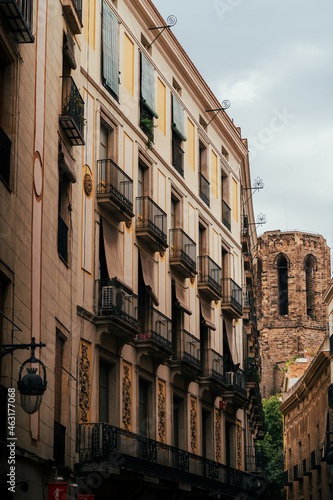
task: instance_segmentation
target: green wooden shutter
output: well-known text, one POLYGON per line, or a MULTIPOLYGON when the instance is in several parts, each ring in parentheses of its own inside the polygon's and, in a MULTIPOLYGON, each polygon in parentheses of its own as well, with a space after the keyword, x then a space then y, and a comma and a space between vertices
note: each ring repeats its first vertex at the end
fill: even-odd
POLYGON ((184 110, 183 108, 173 94, 172 95, 172 129, 178 134, 182 141, 187 141, 187 137, 185 136, 184 127, 184 110))
POLYGON ((103 84, 117 99, 119 95, 119 76, 118 53, 118 21, 105 2, 103 2, 102 15, 102 68, 103 84))
POLYGON ((141 52, 141 96, 142 102, 153 115, 156 118, 158 118, 155 105, 155 71, 152 65, 148 61, 145 56, 141 52))

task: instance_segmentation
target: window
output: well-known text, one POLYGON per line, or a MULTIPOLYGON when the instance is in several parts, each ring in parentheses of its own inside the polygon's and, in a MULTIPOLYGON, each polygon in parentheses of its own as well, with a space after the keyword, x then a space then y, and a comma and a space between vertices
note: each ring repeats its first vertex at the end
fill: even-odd
POLYGON ((288 314, 288 265, 287 260, 285 256, 281 256, 278 261, 277 267, 278 273, 278 292, 279 296, 278 298, 279 310, 279 314, 283 316, 288 314))
POLYGON ((58 215, 58 253, 61 258, 66 265, 68 265, 69 259, 69 233, 70 211, 70 202, 69 197, 70 187, 70 183, 67 177, 61 169, 59 169, 59 180, 58 215))
POLYGON ((116 181, 116 179, 112 178, 112 173, 114 169, 112 168, 110 160, 116 162, 115 139, 115 129, 108 124, 104 119, 101 119, 100 134, 100 160, 102 160, 98 162, 98 178, 97 193, 107 192, 108 186, 107 188, 108 183, 112 183, 112 181, 116 181))
POLYGON ((315 287, 315 277, 316 263, 315 258, 310 254, 306 259, 305 265, 306 277, 306 303, 307 315, 312 318, 315 316, 315 294, 316 296, 315 287))
POLYGON ((118 21, 106 3, 103 1, 102 8, 102 82, 104 86, 114 98, 118 100, 119 94, 119 73, 118 50, 118 21))
POLYGON ((150 410, 151 388, 152 384, 148 381, 144 379, 140 378, 139 381, 139 432, 141 436, 149 437, 150 433, 150 410))
POLYGON ((183 160, 184 152, 182 148, 182 142, 188 141, 185 135, 184 126, 184 109, 172 93, 172 125, 171 123, 172 131, 172 164, 179 174, 184 175, 184 162, 183 160))
POLYGON ((99 377, 99 422, 109 423, 109 381, 110 365, 104 361, 100 360, 99 377))
POLYGON ((221 172, 221 189, 222 211, 222 221, 225 226, 230 230, 231 230, 231 219, 230 196, 230 187, 229 176, 223 169, 221 172))
POLYGON ((184 414, 184 399, 176 395, 173 395, 173 446, 181 449, 185 449, 184 414))
POLYGON ((11 182, 11 177, 12 145, 13 119, 14 113, 14 99, 15 67, 14 60, 6 46, 0 38, 0 178, 8 188, 10 188, 11 182))
POLYGON ((208 168, 208 150, 206 145, 201 141, 199 141, 199 193, 202 200, 210 207, 210 184, 208 180, 209 175, 208 168))
POLYGON ((63 393, 63 369, 64 347, 65 340, 58 330, 56 334, 55 357, 55 366, 54 373, 55 377, 54 400, 54 446, 53 457, 57 465, 64 465, 65 461, 66 431, 66 426, 62 425, 62 415, 63 407, 62 409, 63 393))
POLYGON ((158 118, 158 115, 156 111, 155 98, 155 69, 141 52, 140 91, 140 126, 142 130, 148 137, 148 144, 154 141, 154 118, 158 118))
POLYGON ((207 410, 204 408, 202 408, 202 430, 201 434, 202 438, 202 456, 205 458, 210 458, 211 452, 212 439, 211 432, 212 427, 211 416, 211 412, 207 410))

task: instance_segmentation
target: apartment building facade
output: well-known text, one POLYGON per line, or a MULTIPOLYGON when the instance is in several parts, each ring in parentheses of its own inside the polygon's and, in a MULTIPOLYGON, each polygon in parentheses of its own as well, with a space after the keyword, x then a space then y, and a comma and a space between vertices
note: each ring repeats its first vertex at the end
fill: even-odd
MULTIPOLYGON (((103 498, 151 498, 173 494, 193 498, 213 494, 224 499, 246 494, 254 498, 263 487, 254 449, 255 440, 263 437, 261 398, 257 377, 245 376, 261 371, 254 300, 254 262, 250 252, 256 245, 247 144, 224 110, 211 120, 221 106, 169 29, 154 39, 165 23, 151 2, 75 0, 24 3, 1 1, 2 86, 1 119, 1 281, 2 343, 29 342, 33 338, 47 345, 35 353, 47 368, 47 387, 39 411, 28 416, 17 403, 16 428, 17 443, 16 478, 18 498, 44 492, 48 483, 50 496, 56 488, 71 499, 83 494, 103 498)), ((3 357, 1 368, 2 401, 6 401, 8 387, 15 386, 26 351, 3 357)), ((6 476, 6 451, 3 447, 1 478, 6 476)))

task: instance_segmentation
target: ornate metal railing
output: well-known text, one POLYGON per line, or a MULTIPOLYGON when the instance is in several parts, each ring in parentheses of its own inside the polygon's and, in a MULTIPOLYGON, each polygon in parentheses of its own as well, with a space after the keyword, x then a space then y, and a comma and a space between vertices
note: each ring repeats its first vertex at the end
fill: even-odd
POLYGON ((196 269, 196 244, 182 229, 178 228, 179 229, 170 229, 170 258, 179 258, 183 260, 195 271, 196 269))
POLYGON ((201 368, 201 359, 200 340, 185 330, 174 330, 173 332, 175 343, 175 345, 180 345, 180 350, 176 349, 175 352, 174 359, 186 361, 190 364, 198 368, 201 368))
POLYGON ((144 229, 148 229, 152 231, 158 237, 162 240, 165 245, 167 244, 167 216, 165 212, 148 196, 142 197, 136 197, 137 202, 136 221, 137 228, 144 229))
POLYGON ((224 202, 226 201, 222 201, 222 221, 225 226, 230 230, 231 228, 231 208, 224 202))
POLYGON ((245 388, 245 372, 239 368, 237 370, 233 371, 229 371, 225 373, 226 379, 229 386, 231 386, 231 387, 234 392, 237 392, 245 397, 247 396, 247 391, 245 388))
POLYGON ((179 146, 175 140, 172 140, 172 163, 173 167, 177 170, 177 172, 183 176, 184 176, 184 164, 183 166, 184 158, 184 152, 180 146, 179 146))
POLYGON ((199 193, 202 200, 209 206, 210 206, 210 184, 208 180, 200 173, 199 174, 199 193))
POLYGON ((234 488, 234 492, 242 490, 249 492, 249 498, 255 498, 255 495, 251 496, 251 485, 252 475, 246 472, 240 471, 192 453, 164 444, 152 439, 103 423, 79 424, 78 435, 79 465, 103 461, 112 463, 117 456, 117 465, 124 467, 128 466, 132 470, 144 470, 146 474, 152 474, 172 480, 181 481, 199 486, 210 487, 214 486, 216 490, 219 483, 230 488, 234 488))
POLYGON ((140 332, 137 337, 137 341, 152 341, 172 352, 172 339, 171 320, 153 307, 138 307, 138 318, 141 326, 140 328, 140 332))
POLYGON ((32 33, 33 5, 33 0, 0 0, 0 8, 7 20, 9 27, 9 32, 11 36, 15 38, 18 43, 32 43, 34 40, 32 33))
POLYGON ((84 101, 72 77, 68 76, 62 76, 62 113, 60 117, 60 120, 71 142, 76 145, 83 145, 84 143, 83 139, 84 127, 84 101))
POLYGON ((262 450, 257 449, 255 446, 246 446, 245 451, 245 468, 247 472, 257 473, 261 473, 264 467, 264 458, 262 450))
POLYGON ((222 303, 230 303, 234 305, 241 313, 242 311, 242 289, 233 279, 229 278, 225 278, 221 281, 223 282, 222 290, 223 288, 222 297, 222 303))
POLYGON ((98 177, 97 194, 110 194, 119 203, 131 211, 133 210, 133 181, 112 159, 106 159, 102 160, 98 160, 98 177))
POLYGON ((137 296, 132 293, 118 282, 111 279, 95 280, 96 291, 95 295, 96 299, 95 309, 97 316, 115 316, 134 328, 137 328, 138 321, 137 320, 137 296))
POLYGON ((208 283, 211 285, 220 293, 222 292, 222 271, 220 267, 208 256, 198 256, 198 268, 199 274, 198 279, 199 283, 208 283))
POLYGON ((10 165, 11 147, 12 143, 2 128, 0 126, 0 176, 5 183, 9 186, 10 180, 10 165))

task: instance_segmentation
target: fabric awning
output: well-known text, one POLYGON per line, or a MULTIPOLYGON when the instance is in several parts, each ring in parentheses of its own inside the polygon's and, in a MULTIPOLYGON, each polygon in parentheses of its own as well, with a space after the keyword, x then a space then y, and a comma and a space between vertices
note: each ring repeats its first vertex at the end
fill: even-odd
POLYGON ((224 320, 223 321, 223 333, 224 339, 227 344, 231 359, 230 360, 233 365, 235 365, 233 354, 233 328, 232 324, 224 320))
POLYGON ((141 94, 142 102, 153 115, 156 118, 158 118, 155 105, 155 71, 153 66, 149 62, 141 52, 141 94))
POLYGON ((65 146, 62 142, 59 142, 58 165, 59 169, 61 169, 65 174, 68 178, 71 183, 76 183, 77 179, 74 160, 71 157, 65 146))
POLYGON ((118 230, 111 225, 108 221, 103 218, 102 220, 105 254, 109 278, 117 278, 120 282, 124 281, 123 265, 121 251, 121 247, 119 239, 119 234, 118 230))
POLYGON ((178 302, 176 302, 176 307, 178 308, 184 312, 189 315, 193 315, 191 309, 187 307, 186 302, 186 296, 184 287, 182 286, 180 282, 176 280, 175 283, 175 290, 176 298, 178 302))
POLYGON ((172 128, 177 134, 181 139, 183 141, 187 141, 187 137, 185 136, 184 125, 184 110, 180 103, 179 102, 172 93, 172 128))
POLYGON ((152 262, 149 258, 144 252, 140 251, 140 256, 143 278, 146 288, 147 292, 150 296, 154 304, 157 306, 159 305, 159 300, 154 288, 154 266, 152 262))
POLYGON ((201 299, 200 300, 201 310, 202 318, 203 318, 202 322, 203 326, 215 331, 216 327, 212 321, 212 309, 210 305, 205 302, 201 299))

